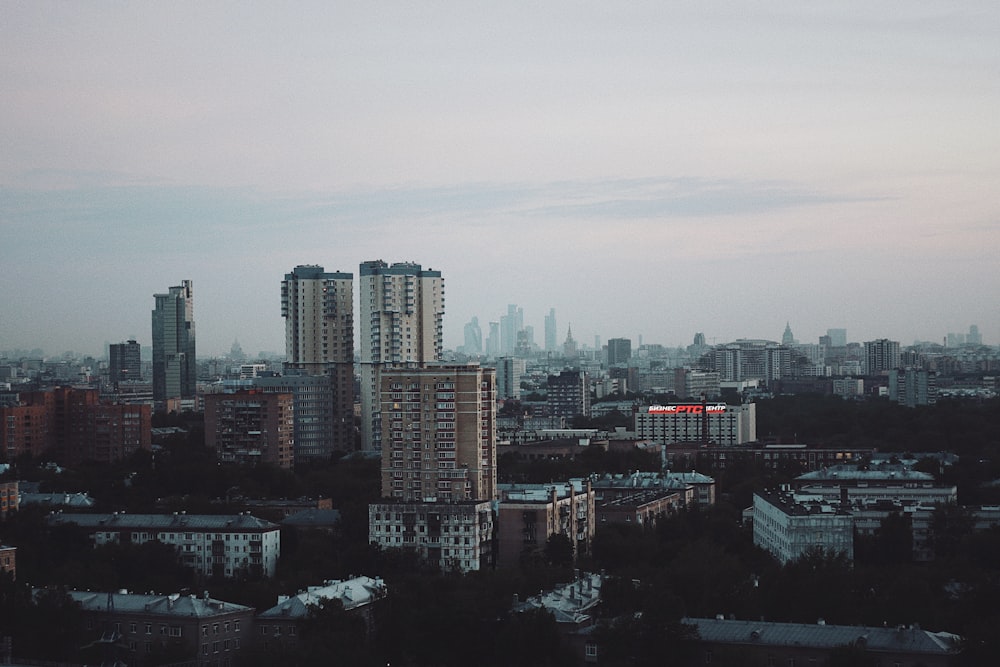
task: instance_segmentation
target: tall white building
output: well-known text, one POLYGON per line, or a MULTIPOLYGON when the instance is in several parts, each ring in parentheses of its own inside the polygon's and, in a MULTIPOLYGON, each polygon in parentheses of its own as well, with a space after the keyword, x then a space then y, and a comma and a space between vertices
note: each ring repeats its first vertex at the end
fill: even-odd
MULTIPOLYGON (((354 416, 353 274, 340 272, 328 273, 319 265, 300 265, 284 277, 281 290, 281 307, 286 326, 286 373, 329 377, 332 390, 332 409, 323 415, 322 422, 310 426, 315 432, 324 431, 329 442, 311 444, 309 453, 296 448, 296 454, 305 454, 303 458, 316 457, 328 458, 334 450, 354 450, 354 416)), ((296 432, 303 432, 304 425, 298 422, 296 432)))
POLYGON ((864 372, 868 375, 879 375, 900 367, 900 342, 882 338, 864 343, 865 361, 864 372))
POLYGON ((361 421, 362 449, 369 451, 381 450, 381 418, 379 401, 380 371, 392 367, 418 367, 441 359, 443 348, 444 282, 440 271, 424 270, 421 265, 410 262, 388 264, 380 259, 360 264, 360 331, 361 421))

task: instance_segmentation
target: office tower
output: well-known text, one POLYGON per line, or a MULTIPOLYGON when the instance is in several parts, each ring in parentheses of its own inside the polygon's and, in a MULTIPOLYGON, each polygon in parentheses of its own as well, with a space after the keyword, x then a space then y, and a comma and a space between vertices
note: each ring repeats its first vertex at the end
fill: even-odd
POLYGON ((706 345, 706 339, 704 333, 700 332, 696 332, 693 339, 693 345, 697 346, 702 347, 706 345))
POLYGON ((878 339, 874 341, 868 341, 864 343, 865 355, 865 368, 864 372, 868 375, 878 375, 899 367, 900 359, 900 347, 899 342, 886 339, 878 339))
POLYGON ((478 318, 474 316, 464 327, 464 353, 471 356, 477 356, 482 354, 483 348, 482 332, 478 322, 478 318))
POLYGON ((521 395, 520 382, 526 371, 526 362, 524 358, 504 357, 497 360, 496 376, 497 396, 501 399, 520 399, 521 395))
POLYGON ((185 280, 178 286, 170 287, 167 293, 154 295, 155 307, 152 313, 153 397, 158 409, 166 407, 166 402, 171 399, 194 399, 196 395, 196 385, 197 373, 195 353, 195 325, 193 315, 193 281, 185 280))
POLYGON ((556 317, 554 308, 550 308, 549 313, 545 316, 544 320, 545 352, 558 352, 557 328, 556 317))
POLYGON ((970 325, 968 334, 966 338, 966 342, 970 345, 982 345, 982 337, 977 325, 970 325))
POLYGON ((631 357, 631 340, 624 338, 613 338, 608 340, 607 351, 607 363, 608 367, 626 365, 631 357))
POLYGON ((444 282, 440 271, 424 270, 419 264, 405 262, 389 265, 381 260, 363 262, 360 266, 360 359, 362 428, 362 448, 368 451, 381 449, 381 420, 379 398, 380 370, 392 367, 416 367, 441 359, 443 348, 442 332, 445 301, 444 296, 444 282))
POLYGON ((833 347, 847 347, 847 330, 843 328, 829 328, 827 331, 827 335, 830 339, 830 345, 833 347))
POLYGON ((109 382, 113 384, 123 381, 141 381, 141 366, 140 345, 133 339, 125 343, 113 344, 109 345, 109 382))
POLYGON ((500 350, 503 355, 509 356, 515 353, 517 342, 517 335, 523 328, 523 310, 514 304, 509 304, 506 315, 500 317, 500 350))
POLYGON ((496 358, 500 353, 500 327, 499 322, 489 322, 488 336, 485 345, 485 356, 489 358, 496 358))
POLYGON ((493 500, 496 493, 496 383, 494 370, 473 365, 432 365, 419 368, 399 368, 383 369, 380 375, 380 412, 383 436, 382 457, 382 496, 403 501, 445 502, 493 500))
MULTIPOLYGON (((310 458, 328 459, 334 451, 349 451, 355 448, 354 423, 353 274, 340 272, 326 273, 321 265, 299 265, 283 278, 281 290, 281 309, 286 327, 286 375, 297 374, 328 377, 332 390, 332 406, 323 412, 319 422, 311 421, 312 435, 301 441, 296 440, 296 459, 300 461, 310 458), (314 438, 324 431, 327 437, 320 442, 314 438)), ((297 430, 304 430, 301 423, 297 430)))

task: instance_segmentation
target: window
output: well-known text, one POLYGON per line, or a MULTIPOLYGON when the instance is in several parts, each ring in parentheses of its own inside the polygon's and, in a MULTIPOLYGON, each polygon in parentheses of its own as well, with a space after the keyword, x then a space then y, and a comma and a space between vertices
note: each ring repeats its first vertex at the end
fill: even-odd
POLYGON ((170 626, 169 631, 169 637, 182 637, 182 626, 170 626))
POLYGON ((597 645, 592 643, 587 643, 585 649, 585 653, 586 657, 593 658, 597 657, 598 654, 597 645))
POLYGON ((152 633, 152 624, 150 623, 146 623, 144 627, 145 633, 147 635, 151 635, 152 633))

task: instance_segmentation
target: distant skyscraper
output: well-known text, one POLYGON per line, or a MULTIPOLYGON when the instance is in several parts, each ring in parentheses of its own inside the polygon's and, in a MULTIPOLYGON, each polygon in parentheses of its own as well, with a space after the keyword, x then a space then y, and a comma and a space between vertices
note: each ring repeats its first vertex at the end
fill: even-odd
POLYGON ((109 381, 114 384, 123 381, 136 381, 141 380, 141 368, 140 345, 133 339, 125 343, 111 344, 109 348, 109 381))
POLYGON ((830 339, 830 345, 833 347, 847 347, 847 330, 843 328, 831 328, 827 330, 827 335, 830 339))
POLYGON ((500 326, 499 322, 492 321, 488 323, 489 331, 485 344, 485 355, 489 358, 495 358, 500 355, 500 326))
POLYGON ((444 282, 440 271, 425 270, 418 264, 408 262, 388 264, 380 260, 363 262, 360 267, 360 360, 362 424, 362 447, 366 450, 379 450, 381 446, 381 420, 379 391, 381 370, 392 367, 418 367, 441 359, 443 348, 444 282))
POLYGON ((153 396, 158 407, 163 407, 167 399, 195 399, 197 372, 195 353, 195 325, 193 315, 193 281, 185 280, 178 286, 170 287, 168 293, 154 295, 155 308, 152 312, 153 396))
POLYGON ((545 316, 544 320, 545 352, 558 352, 558 342, 556 316, 554 308, 550 308, 549 313, 545 316))
POLYGON ((970 345, 982 345, 982 337, 980 333, 977 325, 971 325, 969 328, 969 332, 966 338, 966 342, 970 345))
POLYGON ((502 354, 506 355, 510 355, 514 354, 516 350, 518 333, 523 329, 523 310, 514 304, 508 305, 507 314, 500 317, 500 349, 502 354))
POLYGON ((627 365, 631 355, 631 340, 626 338, 612 338, 608 340, 607 353, 607 363, 608 367, 627 365))
POLYGON ((474 316, 464 327, 464 353, 471 356, 477 356, 483 353, 483 347, 482 332, 478 322, 478 318, 474 316))
POLYGON ((328 459, 334 451, 349 451, 355 448, 354 425, 353 273, 327 273, 319 265, 300 265, 284 277, 281 288, 281 309, 286 327, 286 371, 308 375, 329 377, 332 389, 333 406, 324 419, 330 422, 322 426, 314 424, 313 432, 324 432, 328 437, 322 442, 296 442, 296 457, 300 462, 310 458, 328 459))
POLYGON ((879 339, 874 341, 868 341, 864 343, 865 353, 865 367, 864 372, 869 375, 877 375, 898 368, 900 363, 900 347, 899 342, 886 339, 879 339))

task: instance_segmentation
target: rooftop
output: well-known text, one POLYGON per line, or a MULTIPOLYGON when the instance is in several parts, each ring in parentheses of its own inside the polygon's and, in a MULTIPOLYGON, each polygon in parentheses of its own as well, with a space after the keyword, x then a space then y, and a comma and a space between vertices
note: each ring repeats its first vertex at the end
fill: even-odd
MULTIPOLYGON (((239 612, 252 612, 253 608, 209 598, 207 593, 202 596, 174 594, 170 595, 140 594, 119 592, 110 594, 114 610, 119 613, 140 613, 176 617, 210 618, 216 616, 239 612)), ((109 592, 69 591, 68 595, 86 611, 103 612, 108 610, 109 592)))
POLYGON ((958 652, 961 638, 951 633, 923 631, 919 626, 877 627, 828 625, 822 622, 815 624, 780 623, 770 622, 720 619, 686 618, 682 622, 696 626, 702 641, 735 644, 752 644, 778 646, 799 646, 821 648, 834 648, 848 646, 856 646, 871 651, 896 652, 900 651, 943 655, 958 652))
POLYGON ((228 532, 239 531, 265 531, 278 530, 278 525, 255 517, 247 513, 232 515, 200 515, 180 513, 168 514, 128 514, 124 512, 117 512, 109 514, 65 514, 61 512, 55 512, 49 515, 49 522, 53 524, 72 524, 87 528, 102 528, 110 530, 135 529, 187 531, 215 530, 228 532))
POLYGON ((308 615, 310 606, 322 606, 325 601, 340 600, 345 610, 349 610, 370 604, 386 595, 386 587, 382 579, 360 576, 345 580, 330 580, 319 586, 312 586, 294 596, 279 596, 277 605, 258 615, 263 618, 281 617, 304 618, 308 615))

